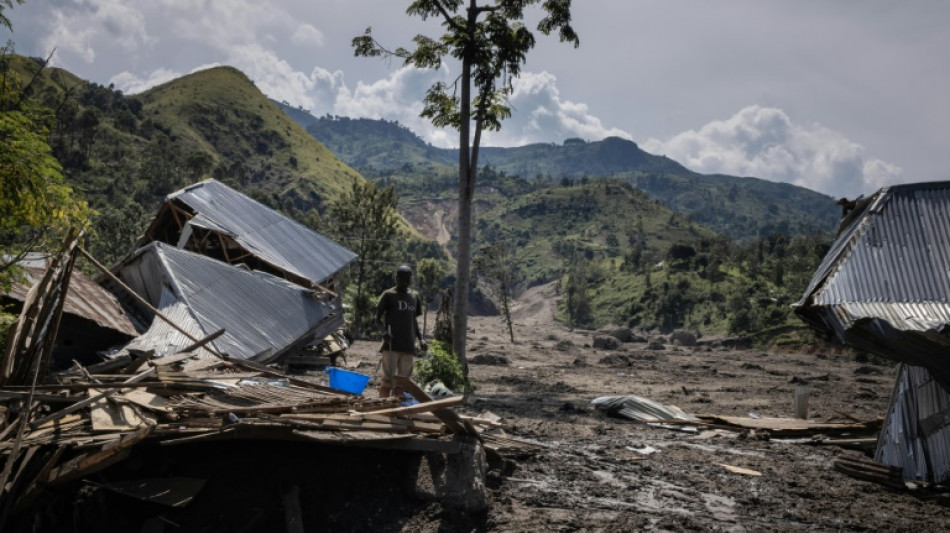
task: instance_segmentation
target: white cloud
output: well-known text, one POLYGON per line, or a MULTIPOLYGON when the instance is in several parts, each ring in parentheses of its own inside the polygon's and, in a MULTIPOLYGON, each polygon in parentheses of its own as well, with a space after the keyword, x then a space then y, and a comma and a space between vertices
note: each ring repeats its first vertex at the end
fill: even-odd
POLYGON ((433 144, 446 145, 447 137, 419 115, 423 108, 422 99, 427 89, 438 80, 447 81, 450 75, 447 69, 436 70, 402 67, 390 73, 387 77, 371 83, 359 82, 351 92, 344 86, 340 86, 332 109, 332 114, 353 117, 394 120, 409 128, 433 144))
POLYGON ((145 14, 140 10, 113 0, 89 0, 72 3, 65 2, 52 9, 46 22, 49 26, 41 45, 47 52, 55 48, 59 54, 72 55, 87 63, 95 61, 97 54, 96 46, 103 45, 119 48, 126 54, 134 54, 156 42, 147 30, 145 14))
POLYGON ((176 38, 199 43, 204 47, 210 47, 222 51, 232 46, 257 42, 262 38, 267 28, 284 30, 287 34, 297 25, 289 15, 278 7, 245 0, 230 0, 226 2, 210 2, 190 0, 161 0, 162 8, 162 19, 168 21, 171 30, 176 38))
POLYGON ((604 126, 599 118, 592 115, 587 105, 562 99, 557 86, 557 77, 547 72, 534 73, 526 72, 514 81, 510 103, 513 112, 511 118, 503 122, 501 131, 486 134, 486 143, 501 146, 518 146, 531 143, 544 142, 562 142, 565 138, 578 137, 588 140, 599 140, 612 135, 632 140, 630 133, 618 128, 611 128, 604 126))
POLYGON ((291 37, 291 41, 296 45, 301 46, 306 46, 311 45, 318 46, 322 46, 324 42, 324 37, 323 33, 313 26, 309 24, 303 24, 298 26, 291 37))
MULTIPOLYGON (((556 84, 556 77, 546 72, 538 73, 524 73, 514 84, 514 89, 509 102, 512 108, 512 116, 503 122, 500 132, 484 132, 482 145, 513 146, 542 142, 562 142, 565 138, 578 137, 590 140, 599 140, 608 136, 618 136, 630 139, 630 135, 621 129, 605 127, 598 118, 591 115, 586 104, 561 100, 556 84)), ((427 120, 419 117, 422 107, 422 99, 430 86, 438 80, 451 84, 455 75, 446 67, 436 71, 402 67, 392 72, 385 78, 370 83, 360 82, 352 92, 340 84, 332 113, 344 116, 395 120, 408 127, 435 146, 454 147, 458 145, 458 134, 450 128, 437 129, 427 120)))
POLYGON ((786 113, 780 109, 753 105, 745 108, 726 120, 710 122, 698 130, 689 130, 664 141, 651 139, 641 144, 644 150, 665 155, 698 172, 752 176, 774 181, 791 183, 835 196, 853 197, 872 192, 882 186, 901 181, 903 172, 901 168, 868 155, 864 147, 847 139, 841 134, 819 124, 801 125, 793 123, 786 113))
POLYGON ((162 68, 160 68, 143 77, 130 72, 122 72, 112 77, 109 81, 119 89, 128 94, 136 94, 153 87, 172 80, 181 76, 181 73, 162 68))

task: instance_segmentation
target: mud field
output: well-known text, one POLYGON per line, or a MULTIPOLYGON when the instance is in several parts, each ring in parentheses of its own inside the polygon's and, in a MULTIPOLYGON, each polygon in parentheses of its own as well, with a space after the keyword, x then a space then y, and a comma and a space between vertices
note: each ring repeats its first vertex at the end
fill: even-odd
MULTIPOLYGON (((836 446, 781 442, 766 435, 719 431, 688 434, 609 417, 589 404, 594 397, 634 394, 677 406, 691 414, 776 417, 793 417, 795 386, 804 382, 810 387, 809 420, 825 422, 849 422, 883 417, 896 372, 890 365, 855 360, 855 356, 814 349, 798 354, 729 349, 708 338, 693 347, 632 342, 611 350, 593 348, 593 332, 568 330, 552 321, 552 297, 540 289, 526 297, 515 311, 515 345, 510 344, 499 318, 474 317, 469 324, 470 373, 478 388, 460 412, 475 415, 494 413, 513 426, 509 433, 546 445, 538 454, 512 459, 487 474, 492 506, 484 516, 464 517, 445 511, 435 502, 419 502, 416 508, 403 506, 388 527, 376 521, 373 529, 407 531, 868 531, 950 531, 950 494, 929 490, 898 491, 840 474, 832 466, 840 456, 869 457, 861 452, 836 446), (762 476, 732 473, 725 465, 753 470, 762 476)), ((374 343, 357 341, 348 354, 349 365, 371 372, 376 360, 374 343)))
MULTIPOLYGON (((720 340, 701 338, 696 346, 681 346, 655 335, 611 349, 595 348, 595 332, 571 331, 553 321, 553 296, 538 288, 521 299, 515 313, 515 344, 510 343, 498 317, 475 317, 469 324, 470 375, 478 388, 457 412, 481 417, 496 415, 510 426, 509 434, 541 445, 536 453, 491 460, 486 480, 491 504, 485 513, 465 514, 449 509, 420 487, 419 453, 283 442, 229 440, 177 446, 137 446, 128 459, 92 476, 44 494, 32 507, 7 524, 10 532, 214 532, 325 531, 422 532, 449 531, 950 531, 950 492, 926 488, 896 490, 841 474, 833 466, 840 457, 867 457, 864 452, 832 445, 784 441, 761 432, 706 430, 688 433, 607 416, 590 404, 597 397, 637 395, 699 415, 793 417, 795 387, 806 383, 810 389, 809 420, 819 422, 868 421, 884 415, 897 369, 830 349, 808 349, 794 354, 735 349, 720 340), (172 509, 98 488, 113 482, 169 477, 204 480, 205 486, 190 505, 172 509), (291 525, 287 516, 300 516, 300 522, 291 525)), ((372 375, 378 361, 377 342, 359 341, 347 353, 347 366, 372 375)), ((375 379, 365 394, 375 394, 375 379)))

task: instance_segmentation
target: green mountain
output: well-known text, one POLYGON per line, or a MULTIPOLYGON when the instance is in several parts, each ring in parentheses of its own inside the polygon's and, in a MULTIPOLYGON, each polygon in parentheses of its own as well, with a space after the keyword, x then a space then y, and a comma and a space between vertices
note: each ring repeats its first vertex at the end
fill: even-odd
MULTIPOLYGON (((837 223, 839 212, 831 197, 797 186, 749 177, 697 174, 666 157, 649 154, 630 141, 614 137, 594 142, 571 138, 563 144, 536 144, 512 148, 482 147, 479 158, 481 165, 526 179, 567 184, 576 180, 609 178, 630 183, 675 210, 721 234, 734 239, 747 240, 772 234, 830 233, 837 223)), ((395 123, 377 120, 322 117, 311 123, 307 130, 348 163, 371 179, 389 178, 397 182, 408 177, 426 175, 431 178, 451 174, 457 158, 457 151, 432 147, 407 129, 395 123)))
POLYGON ((149 90, 135 98, 142 102, 144 112, 163 124, 195 150, 208 155, 213 161, 211 173, 216 177, 272 195, 276 194, 282 203, 288 202, 297 209, 322 208, 327 201, 340 195, 352 180, 360 180, 361 176, 308 134, 295 122, 282 112, 241 72, 231 67, 217 67, 185 76, 149 90))
MULTIPOLYGON (((705 332, 744 331, 784 323, 789 295, 796 295, 822 248, 822 238, 774 235, 758 240, 751 238, 770 228, 794 232, 820 226, 814 213, 800 204, 810 199, 813 208, 829 199, 803 189, 746 178, 698 175, 667 159, 646 154, 629 141, 610 139, 593 144, 573 139, 563 146, 537 145, 512 149, 486 148, 476 196, 476 246, 500 242, 511 246, 523 285, 556 281, 564 287, 564 319, 583 326, 613 322, 667 330, 682 326, 705 332), (739 246, 716 233, 753 239, 739 246), (717 224, 698 223, 707 212, 717 224)), ((126 253, 167 192, 211 176, 318 229, 322 212, 361 174, 336 156, 359 165, 363 173, 384 185, 395 185, 400 196, 400 211, 413 226, 449 251, 453 250, 457 183, 454 151, 431 147, 398 123, 334 117, 312 118, 298 108, 291 116, 267 98, 238 70, 222 67, 191 74, 131 97, 56 69, 45 69, 29 93, 53 111, 49 141, 69 183, 81 192, 98 212, 90 248, 103 260, 112 261, 126 253)), ((407 258, 439 254, 434 244, 408 244, 407 258)), ((25 73, 36 72, 37 62, 22 58, 25 73)))
POLYGON ((28 80, 39 73, 28 94, 56 113, 51 119, 50 142, 68 183, 85 197, 97 212, 91 248, 107 262, 122 256, 136 239, 167 193, 211 176, 313 227, 319 227, 319 215, 355 181, 365 180, 271 102, 243 73, 231 67, 218 67, 190 74, 134 96, 81 79, 63 70, 52 68, 41 69, 36 59, 16 58, 21 76, 28 80))
POLYGON ((453 151, 437 148, 426 143, 412 131, 396 122, 360 118, 356 119, 329 115, 317 119, 306 126, 308 132, 323 143, 342 159, 355 168, 367 169, 373 172, 388 172, 397 170, 413 172, 427 168, 431 170, 457 163, 457 153, 453 151))

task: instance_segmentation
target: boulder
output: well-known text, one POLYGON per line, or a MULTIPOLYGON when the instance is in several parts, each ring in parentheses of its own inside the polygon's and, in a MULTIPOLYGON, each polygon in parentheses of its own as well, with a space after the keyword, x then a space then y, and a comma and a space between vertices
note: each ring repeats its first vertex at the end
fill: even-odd
POLYGON ((616 337, 609 335, 596 335, 593 340, 593 347, 595 348, 607 350, 614 350, 620 347, 620 341, 616 337))
POLYGON ((689 347, 693 347, 697 345, 697 337, 694 333, 682 330, 676 330, 670 336, 670 343, 680 346, 689 347))
POLYGON ((614 325, 610 325, 599 329, 596 333, 599 335, 606 335, 611 336, 622 342, 633 342, 634 334, 630 328, 614 325))

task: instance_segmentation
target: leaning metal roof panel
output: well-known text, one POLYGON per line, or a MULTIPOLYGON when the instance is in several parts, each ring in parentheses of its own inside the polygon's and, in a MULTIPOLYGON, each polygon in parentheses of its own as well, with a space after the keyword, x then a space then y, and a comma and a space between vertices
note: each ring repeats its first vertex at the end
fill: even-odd
POLYGON ((926 367, 945 378, 950 378, 949 337, 944 334, 950 324, 950 181, 893 186, 880 190, 840 234, 815 274, 802 300, 795 305, 795 311, 815 328, 836 337, 843 342, 899 360, 926 367), (909 343, 915 346, 915 350, 906 349, 909 343))
MULTIPOLYGON (((223 328, 226 333, 211 343, 215 349, 237 358, 269 362, 283 355, 287 349, 324 336, 337 327, 342 320, 340 311, 333 303, 320 300, 314 292, 266 273, 250 271, 159 242, 154 242, 140 249, 116 269, 117 276, 151 304, 196 338, 203 338, 223 328)), ((133 341, 127 348, 154 349, 162 356, 190 345, 193 341, 160 319, 155 319, 147 332, 133 341)))
POLYGON ((282 269, 317 283, 323 282, 355 259, 356 254, 330 239, 308 228, 213 179, 210 179, 169 194, 166 198, 166 202, 176 199, 184 203, 198 214, 188 223, 226 233, 246 249, 260 258, 282 269))
POLYGON ((950 479, 950 389, 935 379, 925 368, 909 365, 902 365, 896 382, 891 404, 880 435, 875 459, 882 463, 902 467, 904 479, 919 479, 934 483, 940 483, 950 479))

